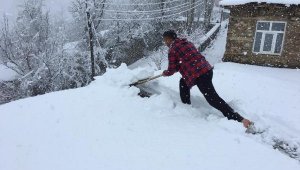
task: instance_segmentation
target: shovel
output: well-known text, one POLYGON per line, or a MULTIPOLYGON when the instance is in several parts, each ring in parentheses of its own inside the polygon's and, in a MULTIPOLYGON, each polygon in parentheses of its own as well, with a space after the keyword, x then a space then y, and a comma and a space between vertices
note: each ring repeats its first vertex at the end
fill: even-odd
POLYGON ((149 77, 145 79, 142 79, 134 83, 130 84, 130 88, 131 86, 135 86, 143 84, 153 80, 159 78, 163 76, 162 74, 152 77, 149 77))

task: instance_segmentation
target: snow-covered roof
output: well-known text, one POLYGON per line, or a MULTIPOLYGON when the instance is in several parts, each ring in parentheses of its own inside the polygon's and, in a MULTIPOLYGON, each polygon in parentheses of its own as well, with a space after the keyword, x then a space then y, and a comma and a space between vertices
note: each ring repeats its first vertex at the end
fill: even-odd
POLYGON ((254 2, 261 3, 279 4, 292 5, 298 5, 300 4, 300 0, 222 0, 220 3, 220 5, 225 5, 223 6, 230 5, 241 5, 254 2))

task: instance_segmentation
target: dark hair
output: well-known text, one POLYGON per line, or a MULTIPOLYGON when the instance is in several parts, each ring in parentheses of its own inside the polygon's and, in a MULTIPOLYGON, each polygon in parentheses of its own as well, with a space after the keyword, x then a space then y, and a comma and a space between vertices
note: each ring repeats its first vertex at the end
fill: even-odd
POLYGON ((177 37, 177 35, 175 31, 173 30, 167 30, 169 31, 165 31, 163 34, 163 37, 169 37, 173 39, 176 39, 177 37))

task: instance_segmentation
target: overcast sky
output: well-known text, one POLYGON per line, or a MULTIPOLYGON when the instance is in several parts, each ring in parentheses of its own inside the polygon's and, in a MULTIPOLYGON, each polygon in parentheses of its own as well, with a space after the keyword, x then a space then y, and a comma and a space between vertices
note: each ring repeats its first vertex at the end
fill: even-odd
MULTIPOLYGON (((23 4, 21 3, 25 1, 23 0, 0 0, 0 13, 2 16, 5 12, 8 16, 9 14, 11 18, 15 18, 17 13, 18 7, 19 4, 23 4)), ((70 3, 73 0, 45 0, 47 8, 49 8, 52 14, 59 13, 60 15, 63 10, 64 14, 69 16, 68 11, 68 7, 70 3)))

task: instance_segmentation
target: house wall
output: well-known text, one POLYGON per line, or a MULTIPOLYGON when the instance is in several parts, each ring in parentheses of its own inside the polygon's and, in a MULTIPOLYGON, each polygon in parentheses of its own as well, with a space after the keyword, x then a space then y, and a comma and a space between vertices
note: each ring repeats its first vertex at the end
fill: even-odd
POLYGON ((262 65, 280 67, 300 68, 300 6, 293 6, 287 7, 283 5, 279 5, 269 4, 261 5, 257 4, 252 4, 236 6, 228 7, 231 11, 229 25, 225 56, 224 56, 223 60, 248 64, 262 65), (274 55, 256 54, 252 52, 253 45, 256 28, 256 22, 260 20, 275 21, 283 21, 287 22, 286 32, 283 46, 283 50, 280 56, 278 55, 274 55))

